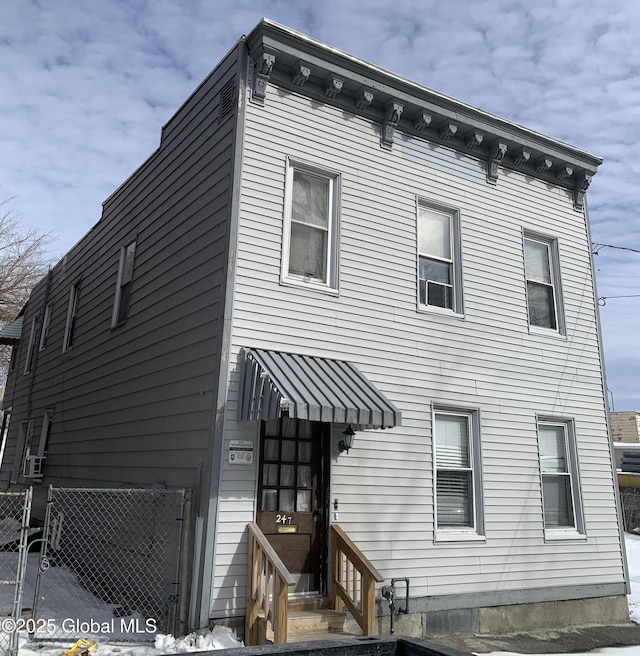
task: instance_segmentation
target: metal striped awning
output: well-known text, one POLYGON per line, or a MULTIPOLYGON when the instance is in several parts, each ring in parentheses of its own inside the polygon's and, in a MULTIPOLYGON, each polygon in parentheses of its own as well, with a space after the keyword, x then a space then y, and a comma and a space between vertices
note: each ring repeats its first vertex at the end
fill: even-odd
POLYGON ((14 345, 20 340, 24 316, 20 316, 20 317, 0 330, 0 345, 14 345))
POLYGON ((253 348, 240 351, 242 364, 240 399, 240 421, 275 419, 282 416, 324 422, 346 423, 373 428, 389 428, 401 425, 401 413, 390 400, 350 362, 253 348))

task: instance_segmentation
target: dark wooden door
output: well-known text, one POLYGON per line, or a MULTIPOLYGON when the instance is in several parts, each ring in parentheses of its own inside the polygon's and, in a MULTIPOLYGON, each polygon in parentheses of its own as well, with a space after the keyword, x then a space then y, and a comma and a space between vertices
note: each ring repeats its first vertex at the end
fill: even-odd
POLYGON ((324 591, 325 581, 326 492, 324 488, 323 452, 328 433, 326 424, 286 418, 262 423, 257 523, 288 569, 297 579, 295 592, 324 591))

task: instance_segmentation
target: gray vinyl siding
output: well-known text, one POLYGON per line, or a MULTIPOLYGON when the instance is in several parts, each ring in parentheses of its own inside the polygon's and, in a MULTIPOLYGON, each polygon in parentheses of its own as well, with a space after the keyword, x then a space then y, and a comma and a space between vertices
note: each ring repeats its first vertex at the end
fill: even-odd
MULTIPOLYGON (((23 376, 27 334, 22 337, 19 364, 9 381, 5 403, 12 403, 14 413, 0 476, 0 483, 6 486, 14 459, 20 420, 36 417, 36 436, 46 408, 55 408, 43 484, 108 487, 171 486, 199 487, 210 452, 216 404, 228 252, 230 207, 236 120, 218 121, 219 92, 227 81, 238 76, 238 48, 228 55, 163 128, 159 149, 105 201, 101 219, 53 270, 49 302, 53 306, 47 349, 38 354, 37 369, 32 376, 23 376), (137 243, 128 320, 123 326, 111 327, 121 247, 135 239, 137 243), (73 347, 62 353, 70 287, 80 282, 79 306, 73 347)), ((34 291, 27 307, 27 320, 43 307, 45 280, 34 291)))
MULTIPOLYGON (((237 421, 238 382, 237 355, 241 347, 259 347, 350 360, 402 410, 403 425, 392 430, 359 432, 350 454, 337 455, 340 426, 335 427, 330 499, 340 499, 339 523, 387 578, 410 576, 412 595, 421 596, 622 583, 623 576, 603 394, 588 241, 583 214, 574 211, 570 192, 502 169, 496 186, 487 184, 484 164, 440 146, 398 135, 392 151, 379 148, 379 125, 269 85, 264 107, 249 104, 246 128, 230 374, 225 431, 225 450, 230 439, 252 439, 258 449, 258 426, 237 421), (284 202, 285 161, 289 155, 342 173, 339 297, 279 285, 284 202), (480 409, 485 540, 441 543, 434 540, 431 404, 437 402, 480 409), (463 319, 416 309, 416 204, 418 197, 460 210, 464 291, 463 319), (535 415, 574 417, 587 539, 545 543, 535 415), (522 242, 523 229, 558 238, 567 337, 529 333, 522 242)), ((220 490, 218 554, 210 616, 244 613, 245 527, 255 516, 255 468, 224 465, 220 490)))

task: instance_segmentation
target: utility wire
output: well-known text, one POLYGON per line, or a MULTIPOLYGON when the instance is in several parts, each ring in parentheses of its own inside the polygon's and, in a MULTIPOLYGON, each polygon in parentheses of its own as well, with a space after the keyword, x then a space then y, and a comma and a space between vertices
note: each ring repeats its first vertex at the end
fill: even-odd
POLYGON ((600 251, 604 248, 610 248, 629 251, 633 252, 640 253, 640 249, 631 248, 631 247, 618 246, 606 244, 592 243, 593 250, 593 254, 598 255, 600 251))
POLYGON ((621 295, 613 296, 599 297, 598 300, 598 304, 601 306, 605 306, 607 300, 612 299, 627 298, 631 298, 640 297, 640 293, 636 295, 621 295))

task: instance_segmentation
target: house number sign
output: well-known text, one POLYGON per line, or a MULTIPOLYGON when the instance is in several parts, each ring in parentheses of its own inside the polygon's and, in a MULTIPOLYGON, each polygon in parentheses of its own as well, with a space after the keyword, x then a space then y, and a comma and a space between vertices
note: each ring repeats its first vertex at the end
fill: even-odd
POLYGON ((229 447, 229 463, 235 465, 248 465, 253 463, 254 453, 254 445, 253 441, 243 440, 230 440, 229 447))

